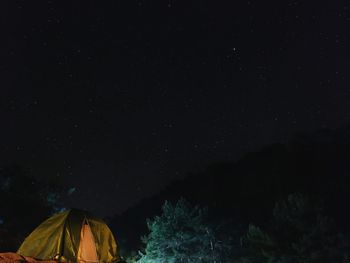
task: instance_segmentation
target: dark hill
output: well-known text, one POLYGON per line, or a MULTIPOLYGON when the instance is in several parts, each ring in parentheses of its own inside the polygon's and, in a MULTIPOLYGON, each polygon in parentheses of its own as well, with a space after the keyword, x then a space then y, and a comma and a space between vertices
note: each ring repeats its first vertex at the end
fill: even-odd
POLYGON ((286 144, 275 144, 265 147, 260 151, 247 154, 237 162, 231 163, 219 163, 211 165, 203 172, 188 175, 185 179, 174 182, 157 194, 142 201, 122 214, 111 219, 110 225, 123 245, 130 249, 138 248, 140 240, 140 236, 146 233, 146 218, 150 218, 160 213, 161 207, 165 200, 173 201, 184 197, 194 204, 208 206, 213 220, 231 219, 235 222, 244 224, 252 222, 264 224, 271 212, 275 201, 290 193, 297 192, 321 196, 326 202, 330 214, 338 220, 342 226, 346 227, 350 214, 343 208, 345 200, 349 200, 350 147, 350 127, 344 127, 336 130, 322 130, 308 134, 297 134, 286 144))

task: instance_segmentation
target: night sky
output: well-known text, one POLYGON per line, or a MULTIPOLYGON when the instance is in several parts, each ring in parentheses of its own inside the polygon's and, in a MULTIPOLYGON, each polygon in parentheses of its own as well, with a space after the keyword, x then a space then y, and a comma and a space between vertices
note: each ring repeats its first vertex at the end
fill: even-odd
POLYGON ((68 1, 54 0, 45 1, 5 0, 0 3, 1 20, 0 71, 1 80, 0 113, 1 122, 0 153, 1 165, 18 164, 28 168, 39 179, 69 188, 72 192, 69 205, 90 210, 102 215, 110 215, 121 212, 143 198, 158 191, 173 180, 202 169, 214 162, 235 160, 244 154, 275 142, 284 142, 296 132, 305 132, 325 128, 333 129, 349 123, 350 115, 350 1, 257 1, 151 0, 68 1))

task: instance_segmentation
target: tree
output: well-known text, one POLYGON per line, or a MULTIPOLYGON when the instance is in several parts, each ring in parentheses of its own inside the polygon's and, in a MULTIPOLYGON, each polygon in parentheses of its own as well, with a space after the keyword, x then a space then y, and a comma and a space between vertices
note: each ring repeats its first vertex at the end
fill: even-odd
POLYGON ((247 248, 247 255, 240 260, 242 262, 290 263, 288 262, 299 263, 348 262, 345 248, 342 236, 338 234, 331 219, 324 215, 323 207, 320 202, 311 198, 298 194, 292 194, 285 200, 277 202, 273 211, 273 217, 267 232, 254 225, 249 226, 248 231, 243 240, 247 248))
POLYGON ((54 188, 46 184, 40 183, 32 177, 29 174, 26 170, 18 166, 10 166, 0 168, 0 251, 12 251, 17 249, 19 244, 24 238, 28 234, 42 221, 58 209, 62 204, 60 200, 60 195, 57 187, 54 188))
POLYGON ((193 207, 183 199, 181 199, 174 205, 166 201, 162 208, 162 214, 156 217, 152 220, 147 220, 147 225, 150 232, 143 240, 146 246, 144 253, 140 253, 140 259, 136 262, 140 263, 157 262, 161 263, 194 262, 216 262, 214 263, 224 262, 225 251, 229 250, 229 246, 223 241, 219 240, 216 229, 207 222, 207 209, 201 208, 197 206, 193 207))

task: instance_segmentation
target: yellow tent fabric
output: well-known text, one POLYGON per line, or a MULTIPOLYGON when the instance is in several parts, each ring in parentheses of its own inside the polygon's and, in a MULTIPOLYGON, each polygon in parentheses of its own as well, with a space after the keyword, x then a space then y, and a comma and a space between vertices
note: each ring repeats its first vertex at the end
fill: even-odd
MULTIPOLYGON (((79 262, 84 260, 81 253, 83 248, 87 249, 87 246, 92 247, 91 243, 93 239, 97 257, 99 263, 112 263, 121 261, 117 248, 117 245, 113 235, 107 225, 100 219, 96 218, 84 211, 72 209, 54 215, 45 221, 40 225, 27 237, 18 250, 17 253, 23 256, 32 257, 37 259, 48 260, 55 259, 61 262, 79 262), (82 241, 82 247, 80 244, 82 235, 88 237, 82 241), (83 226, 88 224, 89 230, 83 226)), ((89 256, 95 253, 90 251, 89 256)))
POLYGON ((81 263, 98 263, 98 259, 96 247, 94 238, 90 227, 88 223, 86 221, 81 230, 80 243, 78 251, 78 261, 81 263))

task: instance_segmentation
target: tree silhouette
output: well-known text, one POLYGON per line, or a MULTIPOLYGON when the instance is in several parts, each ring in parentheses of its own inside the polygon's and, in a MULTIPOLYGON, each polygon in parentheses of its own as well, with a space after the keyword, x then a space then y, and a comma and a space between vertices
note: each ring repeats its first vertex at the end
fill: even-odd
POLYGON ((26 170, 18 166, 9 166, 0 168, 0 184, 1 182, 0 194, 0 251, 15 251, 26 235, 30 233, 37 225, 51 214, 57 210, 59 203, 60 196, 58 189, 54 189, 48 185, 40 183, 32 177, 29 174, 26 170))
POLYGON ((241 259, 241 262, 270 262, 276 262, 285 263, 290 262, 303 263, 349 262, 347 257, 343 239, 335 230, 332 220, 325 216, 323 206, 318 200, 299 194, 291 194, 284 200, 277 202, 273 211, 273 217, 267 231, 253 225, 249 226, 247 234, 243 237, 243 241, 248 248, 246 256, 241 259))

